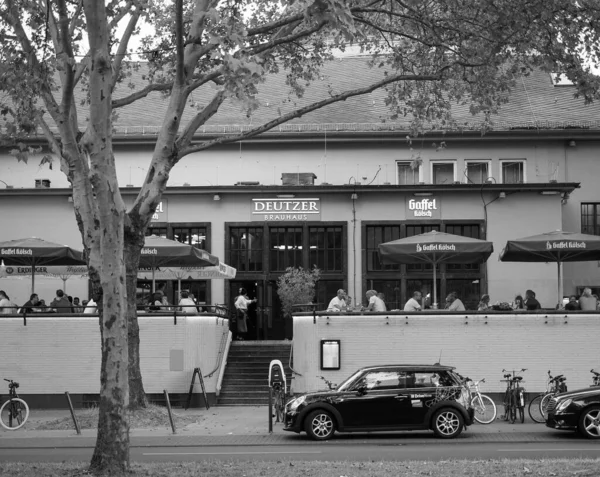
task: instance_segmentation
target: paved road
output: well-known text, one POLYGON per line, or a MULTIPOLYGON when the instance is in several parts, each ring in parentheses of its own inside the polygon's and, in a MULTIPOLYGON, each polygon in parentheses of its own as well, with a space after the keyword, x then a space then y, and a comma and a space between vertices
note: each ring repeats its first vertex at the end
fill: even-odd
MULTIPOLYGON (((156 462, 217 460, 226 462, 237 461, 297 461, 301 460, 338 461, 388 461, 468 459, 479 460, 483 459, 560 458, 600 458, 600 444, 596 442, 580 441, 567 441, 563 442, 518 444, 504 443, 473 444, 464 442, 459 444, 395 444, 373 445, 339 444, 332 445, 324 444, 297 446, 238 446, 175 447, 135 447, 131 449, 131 460, 135 462, 156 462)), ((51 462, 74 461, 89 462, 92 455, 93 448, 65 448, 55 449, 47 448, 21 449, 0 449, 0 460, 8 462, 51 462)))

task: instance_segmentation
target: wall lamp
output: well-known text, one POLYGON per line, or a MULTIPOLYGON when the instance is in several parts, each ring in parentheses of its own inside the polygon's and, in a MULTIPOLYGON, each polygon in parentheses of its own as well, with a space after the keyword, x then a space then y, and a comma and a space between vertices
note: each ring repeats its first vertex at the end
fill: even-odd
POLYGON ((352 193, 351 196, 351 200, 358 200, 358 194, 356 193, 352 193))
POLYGON ((552 190, 543 190, 539 193, 542 195, 559 195, 560 193, 560 191, 552 190))
POLYGON ((414 195, 412 196, 423 197, 431 196, 434 194, 431 192, 416 192, 412 194, 414 195))
POLYGON ((214 194, 213 199, 215 201, 220 201, 221 199, 220 195, 218 194, 214 194))
POLYGON ((13 186, 6 183, 5 181, 1 180, 0 181, 0 182, 4 184, 7 189, 12 189, 13 187, 13 186))
POLYGON ((499 194, 498 198, 501 199, 505 199, 506 197, 506 193, 503 191, 502 190, 499 194))
POLYGON ((571 147, 576 147, 576 142, 575 140, 571 140, 568 142, 568 146, 571 147))

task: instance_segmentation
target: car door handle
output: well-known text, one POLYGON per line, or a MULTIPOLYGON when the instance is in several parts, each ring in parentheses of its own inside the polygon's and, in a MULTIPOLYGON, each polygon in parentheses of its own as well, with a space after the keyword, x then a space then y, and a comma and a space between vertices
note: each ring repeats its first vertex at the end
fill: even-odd
POLYGON ((399 400, 405 400, 409 398, 405 395, 398 395, 394 397, 394 399, 399 400))

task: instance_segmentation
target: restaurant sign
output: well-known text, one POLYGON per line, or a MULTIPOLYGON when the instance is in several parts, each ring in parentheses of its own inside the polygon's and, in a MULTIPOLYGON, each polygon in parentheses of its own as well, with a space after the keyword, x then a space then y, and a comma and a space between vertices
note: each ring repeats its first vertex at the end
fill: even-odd
POLYGON ((252 199, 252 221, 267 221, 271 222, 286 221, 321 221, 321 212, 320 199, 316 198, 303 198, 299 199, 295 198, 271 198, 267 199, 252 199))
POLYGON ((546 250, 553 250, 576 249, 586 249, 586 242, 568 241, 564 241, 552 242, 548 241, 546 244, 546 250))
POLYGON ((427 197, 422 199, 417 199, 411 198, 406 201, 406 219, 441 219, 441 203, 439 198, 431 197, 427 197))

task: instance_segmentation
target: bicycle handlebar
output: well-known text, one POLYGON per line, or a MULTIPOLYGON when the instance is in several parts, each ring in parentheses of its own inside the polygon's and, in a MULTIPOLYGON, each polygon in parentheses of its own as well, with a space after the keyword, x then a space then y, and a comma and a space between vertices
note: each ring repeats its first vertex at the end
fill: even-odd
POLYGON ((592 369, 589 371, 595 375, 595 376, 599 376, 600 378, 600 373, 596 371, 593 369, 592 369))

